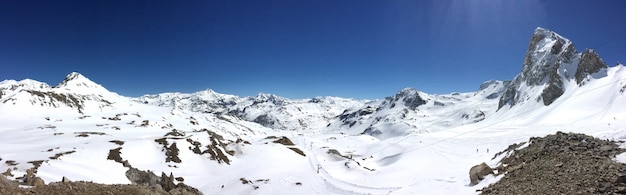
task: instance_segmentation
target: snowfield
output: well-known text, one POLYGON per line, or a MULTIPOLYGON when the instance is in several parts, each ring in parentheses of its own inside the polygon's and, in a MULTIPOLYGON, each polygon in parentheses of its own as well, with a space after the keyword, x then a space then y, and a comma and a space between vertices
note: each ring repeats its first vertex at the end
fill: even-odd
MULTIPOLYGON (((428 94, 409 88, 381 100, 356 100, 334 97, 293 100, 263 93, 255 97, 240 97, 222 94, 209 90, 191 94, 169 93, 130 98, 121 96, 77 73, 72 73, 56 87, 30 79, 20 81, 4 80, 0 85, 0 171, 10 169, 14 179, 24 175, 27 169, 36 168, 38 174, 46 183, 60 181, 64 176, 73 181, 89 181, 108 184, 127 184, 132 182, 125 176, 128 167, 110 157, 117 148, 122 161, 137 169, 169 174, 182 178, 181 182, 196 188, 205 194, 478 194, 477 190, 497 181, 503 176, 489 176, 477 185, 470 185, 469 168, 484 162, 494 168, 500 159, 492 159, 496 153, 515 143, 526 141, 531 137, 552 134, 558 131, 582 133, 604 139, 626 140, 626 70, 622 64, 606 69, 605 75, 590 75, 582 86, 573 81, 564 83, 564 93, 547 107, 533 97, 540 93, 541 86, 527 86, 528 98, 523 103, 498 109, 499 100, 510 83, 499 81, 487 81, 477 92, 455 93, 439 95, 428 94)), ((623 154, 615 159, 626 163, 623 154)), ((541 44, 554 44, 544 40, 541 44)), ((546 45, 542 51, 552 47, 546 45)))

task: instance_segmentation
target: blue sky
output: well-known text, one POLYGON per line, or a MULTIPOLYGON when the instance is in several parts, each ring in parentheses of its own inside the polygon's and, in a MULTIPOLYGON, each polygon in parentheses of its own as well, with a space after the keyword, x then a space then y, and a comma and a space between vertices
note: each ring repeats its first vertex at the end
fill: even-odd
POLYGON ((218 92, 250 97, 260 92, 271 93, 290 98, 305 98, 319 96, 336 96, 363 99, 374 99, 392 95, 402 88, 413 87, 428 93, 441 93, 475 91, 482 82, 492 79, 509 80, 519 73, 532 31, 539 26, 553 30, 573 41, 577 49, 594 48, 611 67, 619 60, 626 61, 626 1, 469 0, 465 1, 434 0, 430 1, 329 0, 313 1, 295 0, 239 1, 128 1, 124 0, 90 1, 24 1, 0 1, 0 80, 30 78, 56 85, 70 72, 77 71, 110 90, 126 96, 136 96, 166 92, 192 92, 210 88, 218 92))

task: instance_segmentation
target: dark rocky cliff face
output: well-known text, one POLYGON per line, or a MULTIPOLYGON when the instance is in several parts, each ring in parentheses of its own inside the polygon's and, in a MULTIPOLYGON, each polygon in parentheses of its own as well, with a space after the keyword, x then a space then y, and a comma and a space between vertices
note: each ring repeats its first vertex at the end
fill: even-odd
POLYGON ((525 56, 522 68, 521 73, 517 75, 500 99, 498 109, 499 110, 503 107, 508 106, 512 107, 523 102, 535 100, 542 103, 546 106, 550 105, 565 93, 565 83, 575 80, 581 87, 584 83, 584 81, 588 76, 601 71, 608 67, 596 52, 588 49, 583 53, 577 52, 572 42, 556 33, 546 29, 541 28, 537 28, 531 37, 528 49, 525 56), (542 90, 538 95, 531 95, 536 93, 527 90, 542 90), (576 68, 574 75, 567 71, 576 68))
POLYGON ((583 85, 584 83, 583 82, 585 78, 586 77, 591 74, 596 73, 609 67, 606 64, 595 51, 590 49, 586 49, 584 53, 583 53, 575 74, 576 83, 579 85, 583 85))
POLYGON ((395 102, 400 102, 400 101, 407 107, 412 110, 414 110, 418 107, 427 103, 419 94, 417 90, 413 88, 407 88, 400 91, 395 95, 391 97, 387 97, 386 100, 390 102, 390 106, 391 105, 395 106, 395 102))
POLYGON ((561 64, 571 63, 577 57, 577 53, 575 47, 570 41, 551 31, 545 29, 537 28, 531 38, 527 52, 525 56, 521 74, 522 78, 521 79, 529 85, 538 85, 553 72, 559 68, 561 64), (551 43, 552 47, 548 47, 551 43))
POLYGON ((558 70, 561 68, 562 64, 569 64, 575 62, 579 56, 573 44, 565 38, 547 29, 537 28, 531 37, 528 49, 525 55, 521 73, 513 80, 511 85, 506 89, 504 94, 499 101, 499 109, 507 105, 513 106, 523 101, 531 99, 542 100, 545 105, 549 105, 564 93, 563 82, 558 70), (522 85, 531 86, 540 86, 545 85, 544 89, 539 97, 527 97, 526 92, 521 90, 522 85))

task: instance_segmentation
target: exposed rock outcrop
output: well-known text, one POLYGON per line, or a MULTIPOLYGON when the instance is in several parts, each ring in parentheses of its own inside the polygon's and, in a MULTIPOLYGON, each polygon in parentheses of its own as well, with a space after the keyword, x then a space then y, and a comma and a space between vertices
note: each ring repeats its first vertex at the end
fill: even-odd
POLYGON ((565 93, 565 87, 566 83, 576 81, 581 87, 584 83, 584 79, 588 76, 606 69, 607 65, 603 62, 599 55, 592 50, 588 49, 582 54, 577 51, 571 41, 549 30, 541 28, 537 28, 534 32, 530 40, 529 47, 525 56, 521 73, 516 76, 512 83, 505 91, 499 101, 498 110, 506 106, 512 107, 519 104, 534 100, 542 103, 546 106, 550 105, 565 93), (541 91, 537 94, 535 91, 541 91))
POLYGON ((567 39, 551 31, 541 28, 537 28, 534 32, 530 40, 529 47, 525 56, 521 73, 516 76, 511 85, 505 91, 499 102, 498 109, 508 105, 509 107, 531 99, 542 100, 544 105, 549 105, 564 93, 562 77, 559 72, 567 73, 559 70, 572 63, 577 63, 579 56, 573 44, 567 39), (529 92, 519 90, 525 86, 534 87, 543 87, 542 91, 539 97, 530 97, 529 92))
MULTIPOLYGON (((579 85, 583 85, 584 79, 591 74, 600 72, 602 70, 608 68, 606 64, 595 51, 590 49, 586 49, 584 53, 583 53, 575 74, 576 83, 579 85)), ((606 76, 606 73, 603 75, 601 76, 606 76)))
POLYGON ((402 103, 408 108, 414 110, 418 107, 427 103, 427 101, 422 98, 417 90, 413 88, 407 88, 400 91, 395 95, 390 97, 387 97, 385 100, 390 102, 391 107, 395 107, 395 106, 397 102, 402 103))
POLYGON ((492 169, 487 164, 483 162, 482 164, 476 165, 471 168, 469 172, 470 182, 473 185, 475 185, 479 183, 484 177, 493 173, 492 169))
POLYGON ((620 148, 614 141, 603 140, 582 134, 557 132, 556 134, 540 137, 529 138, 528 145, 522 144, 513 144, 507 149, 496 154, 495 158, 501 155, 505 155, 497 168, 499 174, 506 173, 501 180, 482 189, 483 194, 626 194, 626 165, 612 160, 616 155, 626 151, 626 149, 620 148))
POLYGON ((17 188, 18 186, 18 184, 9 180, 4 176, 1 176, 0 174, 0 189, 13 188, 17 188))

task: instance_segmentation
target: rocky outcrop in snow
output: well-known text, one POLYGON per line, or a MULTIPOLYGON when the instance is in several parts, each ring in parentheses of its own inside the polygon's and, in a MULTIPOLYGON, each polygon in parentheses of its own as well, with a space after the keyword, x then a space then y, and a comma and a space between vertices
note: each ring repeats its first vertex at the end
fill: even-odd
POLYGON ((544 137, 531 137, 527 143, 512 144, 505 150, 496 154, 495 158, 504 156, 497 167, 498 174, 505 174, 501 180, 482 189, 482 194, 605 194, 626 194, 626 177, 625 173, 626 165, 612 160, 617 155, 625 151, 617 142, 593 137, 585 134, 558 132, 544 137))
POLYGON ((66 76, 63 82, 53 87, 51 87, 45 83, 27 79, 20 81, 8 80, 0 82, 0 103, 16 105, 19 104, 36 105, 48 108, 52 108, 67 107, 82 114, 86 109, 93 108, 98 108, 109 107, 119 100, 124 98, 108 90, 78 73, 72 72, 66 76))
POLYGON ((405 88, 397 93, 396 95, 389 97, 388 96, 385 100, 389 102, 390 107, 395 107, 397 103, 401 103, 408 108, 412 110, 414 110, 418 107, 427 103, 420 95, 418 91, 416 89, 412 88, 405 88))
POLYGON ((608 67, 606 64, 595 51, 590 49, 586 49, 584 53, 583 53, 575 74, 576 83, 580 85, 584 85, 584 79, 589 76, 595 73, 601 73, 598 77, 602 77, 606 76, 606 68, 608 67))
POLYGON ((565 89, 566 84, 574 80, 581 86, 583 81, 588 75, 604 76, 595 74, 608 67, 593 50, 587 50, 582 54, 577 52, 572 42, 552 31, 538 27, 534 32, 530 40, 529 47, 525 56, 521 73, 516 76, 512 83, 505 91, 499 102, 498 110, 506 106, 512 107, 518 104, 523 104, 535 100, 542 103, 546 106, 550 105, 562 95, 568 89, 565 89))

